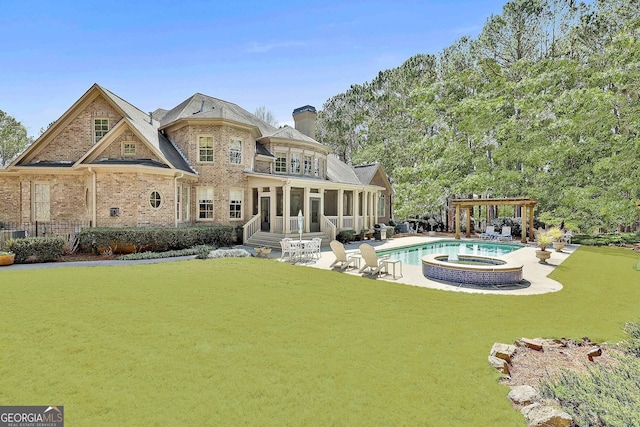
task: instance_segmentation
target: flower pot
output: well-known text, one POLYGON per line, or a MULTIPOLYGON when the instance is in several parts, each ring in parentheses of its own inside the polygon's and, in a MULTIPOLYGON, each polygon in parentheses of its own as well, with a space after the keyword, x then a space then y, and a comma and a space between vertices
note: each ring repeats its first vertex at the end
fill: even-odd
POLYGON ((5 266, 14 264, 15 254, 12 253, 10 254, 4 255, 0 255, 0 266, 5 266))
POLYGON ((537 251, 536 252, 536 257, 540 260, 539 263, 546 263, 546 261, 550 258, 551 254, 551 252, 544 250, 539 250, 537 251))
POLYGON ((560 241, 557 241, 553 243, 553 246, 556 252, 562 252, 562 250, 565 246, 565 243, 560 241))
POLYGON ((435 237, 436 233, 435 231, 429 231, 428 234, 429 237, 435 237))

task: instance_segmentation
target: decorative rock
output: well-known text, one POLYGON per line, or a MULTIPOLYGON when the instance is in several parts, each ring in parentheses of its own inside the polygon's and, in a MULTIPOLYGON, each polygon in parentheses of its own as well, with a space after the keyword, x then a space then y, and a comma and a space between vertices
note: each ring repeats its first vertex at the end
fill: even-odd
POLYGON ((520 411, 525 417, 528 427, 567 427, 572 425, 573 421, 572 417, 568 414, 556 408, 548 406, 544 406, 539 403, 534 403, 525 407, 520 411))
POLYGON ((524 385, 520 386, 516 386, 509 392, 508 397, 514 404, 521 405, 529 405, 539 400, 540 400, 540 396, 536 389, 529 385, 524 385))
POLYGON ((493 356, 489 356, 488 359, 490 364, 500 372, 506 375, 510 374, 509 366, 507 362, 503 359, 493 356))
POLYGON ((532 349, 536 351, 542 351, 543 349, 543 345, 542 341, 536 339, 532 339, 522 338, 521 341, 524 345, 526 347, 532 349))
POLYGON ((596 346, 590 349, 587 355, 589 360, 592 361, 594 357, 597 357, 602 355, 602 350, 600 347, 596 346))
POLYGON ((515 346, 502 343, 495 343, 492 347, 490 355, 497 357, 504 360, 510 364, 512 358, 516 351, 516 347, 515 346))

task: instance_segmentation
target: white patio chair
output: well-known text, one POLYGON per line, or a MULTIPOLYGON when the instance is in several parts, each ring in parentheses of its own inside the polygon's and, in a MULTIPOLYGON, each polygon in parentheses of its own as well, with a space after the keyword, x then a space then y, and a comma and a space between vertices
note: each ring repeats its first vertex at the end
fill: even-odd
POLYGON ((374 248, 370 245, 365 243, 361 244, 359 248, 364 264, 360 269, 361 273, 368 269, 365 274, 368 274, 372 276, 377 277, 381 272, 388 273, 388 256, 378 257, 374 248))
POLYGON ((321 247, 322 239, 317 237, 311 240, 311 242, 306 244, 305 249, 305 254, 306 258, 315 260, 320 259, 321 251, 321 247))
POLYGON ((288 259, 291 258, 292 253, 291 250, 291 238, 283 238, 280 242, 282 253, 281 251, 281 255, 280 260, 288 259), (287 258, 284 254, 288 254, 287 258))

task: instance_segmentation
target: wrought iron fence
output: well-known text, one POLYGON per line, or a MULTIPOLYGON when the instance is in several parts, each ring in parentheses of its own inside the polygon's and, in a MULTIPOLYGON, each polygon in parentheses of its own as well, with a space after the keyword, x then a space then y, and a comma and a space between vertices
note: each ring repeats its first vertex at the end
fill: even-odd
POLYGON ((0 221, 0 248, 4 248, 6 240, 19 238, 34 237, 62 237, 68 240, 70 236, 76 236, 83 228, 87 228, 91 226, 91 221, 84 222, 74 221, 67 222, 61 221, 37 222, 12 222, 0 221))

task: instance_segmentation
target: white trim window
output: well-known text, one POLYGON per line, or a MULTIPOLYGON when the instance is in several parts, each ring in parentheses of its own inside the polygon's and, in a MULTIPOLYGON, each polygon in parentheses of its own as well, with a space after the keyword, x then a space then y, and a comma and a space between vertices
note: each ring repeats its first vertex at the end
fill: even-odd
POLYGON ((378 210, 377 215, 380 217, 385 217, 386 215, 386 207, 385 200, 386 202, 385 194, 381 193, 379 194, 378 205, 378 210))
POLYGON ((214 187, 197 187, 198 207, 198 220, 214 220, 214 187))
POLYGON ((50 185, 45 183, 33 183, 33 197, 32 201, 33 217, 33 221, 50 221, 50 185))
POLYGON ((214 137, 210 135, 202 135, 198 137, 198 158, 199 162, 208 163, 214 161, 214 137))
POLYGON ((315 157, 317 158, 314 158, 314 175, 315 177, 319 177, 320 175, 320 167, 319 158, 315 157))
POLYGON ((124 157, 132 157, 136 155, 137 150, 136 143, 134 142, 124 142, 122 146, 122 152, 124 157))
POLYGON ((242 165, 242 141, 237 139, 231 139, 230 144, 229 158, 230 164, 238 165, 242 165))
POLYGON ((301 155, 297 153, 292 153, 291 156, 291 162, 290 160, 291 166, 291 174, 300 174, 301 172, 301 155))
POLYGON ((159 209, 161 207, 162 203, 162 197, 159 191, 152 191, 149 196, 149 201, 151 208, 155 209, 159 209))
POLYGON ((304 175, 310 176, 311 175, 312 167, 312 158, 309 156, 304 156, 304 175))
POLYGON ((287 171, 287 154, 282 152, 278 152, 277 154, 276 152, 275 168, 275 172, 278 173, 286 173, 287 171))
POLYGON ((243 191, 241 190, 235 189, 229 191, 229 219, 234 220, 242 220, 242 211, 243 191))
POLYGON ((188 222, 190 218, 190 187, 186 185, 180 186, 180 184, 177 188, 176 209, 176 216, 178 221, 183 222, 188 222))
POLYGON ((109 130, 109 119, 103 118, 95 118, 94 121, 94 143, 99 142, 109 130))

